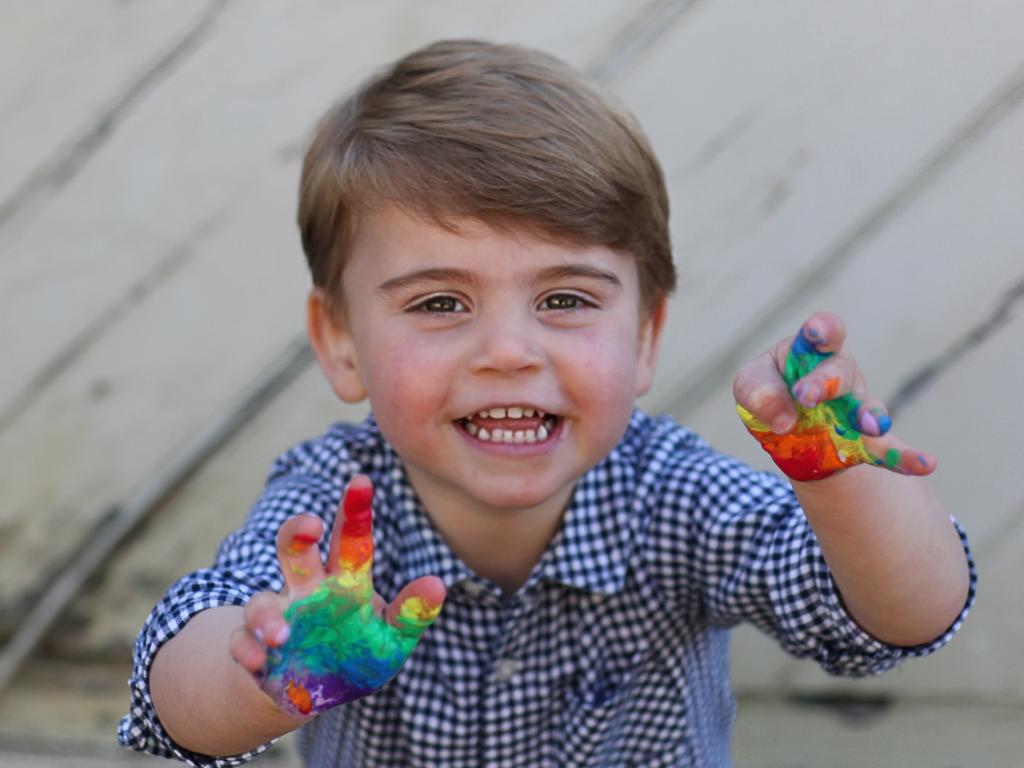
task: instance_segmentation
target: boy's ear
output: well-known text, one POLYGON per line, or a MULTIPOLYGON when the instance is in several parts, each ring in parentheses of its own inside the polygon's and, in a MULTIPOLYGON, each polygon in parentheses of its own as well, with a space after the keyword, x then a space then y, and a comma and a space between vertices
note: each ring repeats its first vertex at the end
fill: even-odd
POLYGON ((354 403, 362 401, 367 395, 360 372, 354 343, 345 318, 338 312, 332 312, 321 289, 316 287, 311 290, 307 302, 307 329, 308 337, 322 369, 336 395, 345 402, 354 403))
POLYGON ((636 375, 635 396, 639 397, 647 393, 651 387, 656 367, 662 332, 667 315, 668 297, 662 296, 651 311, 643 313, 647 316, 642 318, 639 342, 636 375))

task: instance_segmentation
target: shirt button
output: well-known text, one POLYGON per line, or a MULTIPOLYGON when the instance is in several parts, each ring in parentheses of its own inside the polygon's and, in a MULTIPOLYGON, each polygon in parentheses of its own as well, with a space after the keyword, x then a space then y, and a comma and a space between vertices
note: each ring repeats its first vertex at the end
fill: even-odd
POLYGON ((462 586, 465 592, 472 597, 479 597, 483 591, 484 587, 478 583, 466 578, 462 583, 462 586))
POLYGON ((506 682, 512 678, 518 671, 520 667, 520 662, 514 659, 499 659, 494 666, 493 679, 497 682, 506 682))

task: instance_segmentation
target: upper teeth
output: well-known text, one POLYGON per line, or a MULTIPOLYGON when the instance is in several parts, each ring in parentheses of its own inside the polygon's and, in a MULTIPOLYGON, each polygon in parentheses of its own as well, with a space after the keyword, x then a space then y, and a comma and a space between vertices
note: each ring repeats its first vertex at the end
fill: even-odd
POLYGON ((476 414, 478 417, 483 418, 502 419, 507 418, 532 418, 535 414, 542 418, 546 415, 544 411, 538 410, 528 407, 513 406, 508 408, 500 407, 482 410, 476 414))

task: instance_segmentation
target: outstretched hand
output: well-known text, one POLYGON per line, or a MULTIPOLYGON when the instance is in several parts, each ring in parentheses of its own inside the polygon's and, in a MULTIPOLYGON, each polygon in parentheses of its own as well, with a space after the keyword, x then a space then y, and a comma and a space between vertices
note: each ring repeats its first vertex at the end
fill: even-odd
POLYGON ((376 691, 399 671, 424 632, 439 614, 446 592, 439 578, 426 576, 407 585, 389 606, 374 592, 371 573, 373 557, 371 486, 369 479, 358 475, 348 486, 331 535, 330 553, 326 570, 316 546, 322 535, 324 525, 316 515, 301 515, 284 522, 277 536, 278 556, 287 586, 284 595, 264 593, 253 598, 246 609, 246 627, 236 631, 231 648, 233 656, 260 680, 263 688, 282 711, 304 718, 376 691))
POLYGON ((844 344, 846 333, 840 317, 821 311, 809 317, 795 337, 785 339, 740 370, 735 379, 733 389, 739 415, 747 428, 787 476, 798 481, 822 479, 842 469, 865 463, 912 475, 929 475, 937 466, 934 457, 913 449, 889 433, 890 420, 881 402, 870 397, 862 373, 844 344))

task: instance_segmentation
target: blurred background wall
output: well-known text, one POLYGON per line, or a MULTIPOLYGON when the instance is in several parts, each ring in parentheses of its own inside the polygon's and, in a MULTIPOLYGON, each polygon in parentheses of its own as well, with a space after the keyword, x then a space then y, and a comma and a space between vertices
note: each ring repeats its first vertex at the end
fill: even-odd
POLYGON ((219 539, 241 522, 274 455, 335 420, 361 418, 366 409, 335 402, 303 342, 303 303, 308 280, 294 223, 297 176, 305 139, 323 109, 380 65, 434 38, 469 36, 524 43, 551 51, 592 75, 638 115, 662 160, 671 192, 673 241, 680 275, 656 386, 642 404, 699 430, 717 447, 767 469, 769 464, 735 419, 729 383, 736 369, 819 307, 844 315, 854 350, 877 393, 891 404, 898 433, 941 458, 934 485, 971 534, 982 578, 976 610, 949 649, 873 681, 841 682, 786 656, 752 630, 740 629, 734 641, 734 680, 740 702, 735 753, 737 766, 1018 765, 1024 745, 1024 613, 1019 589, 1024 530, 1019 411, 1024 353, 1024 5, 1014 0, 823 3, 812 0, 629 0, 377 2, 237 0, 0 0, 0 643, 0 763, 7 765, 102 765, 129 761, 113 748, 116 722, 126 706, 131 641, 152 604, 175 577, 209 562, 219 539))

